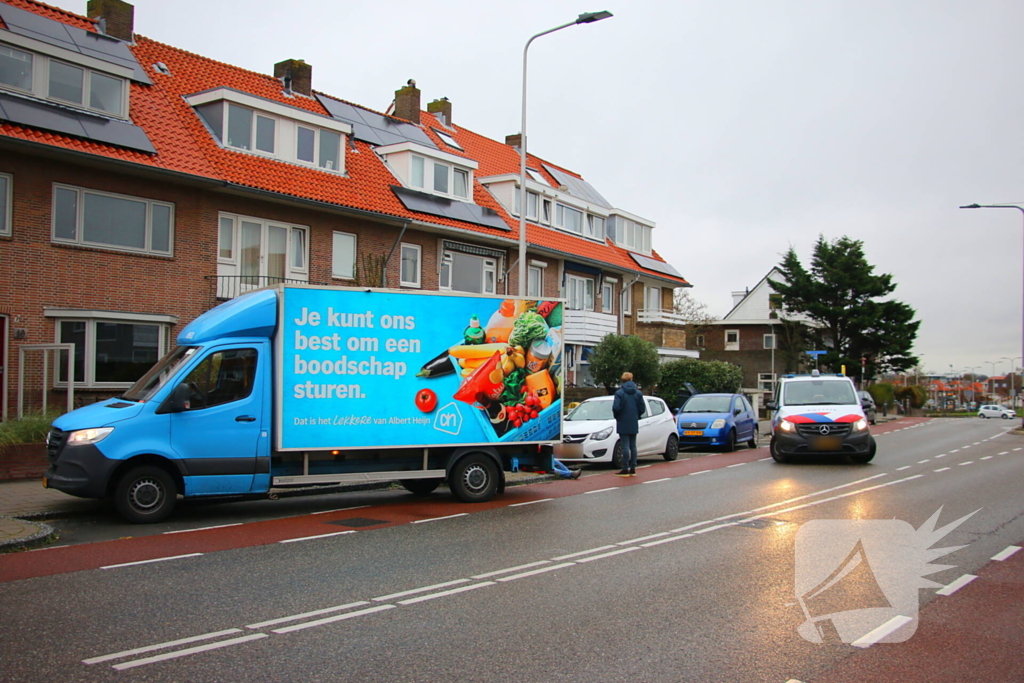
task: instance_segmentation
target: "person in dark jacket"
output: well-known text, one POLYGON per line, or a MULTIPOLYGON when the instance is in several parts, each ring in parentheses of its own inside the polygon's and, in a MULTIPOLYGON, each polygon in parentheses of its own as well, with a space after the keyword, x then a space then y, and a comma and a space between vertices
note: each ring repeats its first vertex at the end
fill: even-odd
POLYGON ((622 469, 615 474, 619 476, 634 476, 637 462, 637 436, 639 429, 639 420, 645 413, 645 402, 642 394, 632 380, 634 376, 629 372, 624 372, 621 378, 622 384, 615 394, 612 408, 616 423, 617 432, 623 445, 622 469))

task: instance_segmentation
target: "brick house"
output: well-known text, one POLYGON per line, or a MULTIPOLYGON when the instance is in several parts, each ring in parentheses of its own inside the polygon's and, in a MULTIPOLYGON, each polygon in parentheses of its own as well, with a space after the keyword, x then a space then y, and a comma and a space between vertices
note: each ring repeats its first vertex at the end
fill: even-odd
MULTIPOLYGON (((0 0, 0 262, 3 274, 0 321, 0 420, 15 407, 19 374, 36 391, 35 408, 44 400, 59 405, 68 391, 66 362, 50 359, 40 386, 43 351, 19 368, 20 351, 27 345, 73 344, 73 386, 78 404, 119 393, 173 345, 178 330, 204 311, 249 289, 282 281, 515 295, 519 292, 517 253, 520 197, 518 135, 498 142, 453 123, 453 103, 441 98, 421 107, 421 93, 412 80, 396 91, 392 111, 380 113, 313 89, 313 66, 297 59, 275 63, 272 75, 250 72, 135 35, 132 6, 120 0, 89 0, 87 18, 32 0, 0 0)), ((528 222, 528 296, 566 298, 565 339, 569 382, 586 377, 586 351, 610 331, 640 335, 660 346, 664 358, 685 353, 681 322, 672 311, 673 291, 688 282, 652 248, 655 223, 615 207, 577 173, 529 153, 525 208, 528 222)))

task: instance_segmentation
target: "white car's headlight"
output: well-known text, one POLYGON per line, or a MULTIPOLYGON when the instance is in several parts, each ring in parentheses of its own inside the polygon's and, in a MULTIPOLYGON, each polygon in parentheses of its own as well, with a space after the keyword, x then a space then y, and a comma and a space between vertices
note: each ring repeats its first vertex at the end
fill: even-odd
POLYGON ((868 421, 864 418, 862 418, 853 423, 852 431, 857 432, 862 431, 868 428, 868 421))
POLYGON ((714 421, 711 425, 710 429, 720 429, 724 427, 726 423, 726 419, 719 418, 714 421))
POLYGON ((796 431, 796 425, 792 422, 784 419, 779 422, 778 428, 784 432, 791 433, 796 431))
POLYGON ((590 439, 596 441, 601 441, 608 438, 612 433, 615 428, 611 426, 594 433, 590 435, 590 439))
POLYGON ((115 429, 112 427, 105 427, 103 428, 94 428, 78 430, 70 432, 67 441, 67 445, 84 445, 97 443, 107 437, 115 429))

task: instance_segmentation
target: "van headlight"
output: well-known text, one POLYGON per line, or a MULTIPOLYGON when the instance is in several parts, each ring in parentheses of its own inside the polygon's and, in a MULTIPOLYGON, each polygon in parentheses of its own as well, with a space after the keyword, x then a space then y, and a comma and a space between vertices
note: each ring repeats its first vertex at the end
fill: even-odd
POLYGON ((712 423, 710 428, 714 430, 721 429, 725 426, 727 420, 719 418, 712 423))
POLYGON ((854 423, 852 429, 855 432, 859 432, 868 429, 868 422, 865 418, 861 418, 854 423))
POLYGON ((791 433, 796 432, 796 425, 788 420, 784 419, 779 422, 778 429, 784 432, 791 433))
POLYGON ((92 428, 73 431, 68 434, 67 445, 85 445, 98 443, 108 436, 115 429, 112 427, 106 427, 102 428, 92 428))
POLYGON ((601 441, 607 439, 612 433, 614 427, 610 426, 604 429, 603 429, 598 432, 591 434, 590 439, 596 441, 601 441))

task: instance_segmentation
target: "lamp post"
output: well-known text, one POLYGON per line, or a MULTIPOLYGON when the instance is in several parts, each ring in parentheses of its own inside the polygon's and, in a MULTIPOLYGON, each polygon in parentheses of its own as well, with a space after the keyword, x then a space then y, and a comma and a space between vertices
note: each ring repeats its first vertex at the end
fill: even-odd
MULTIPOLYGON (((993 208, 1012 208, 1021 211, 1023 218, 1024 216, 1024 207, 1019 206, 1012 204, 986 205, 981 205, 976 203, 958 207, 964 209, 993 208)), ((1022 348, 1024 348, 1024 327, 1022 327, 1022 348)), ((1022 427, 1024 427, 1024 418, 1022 418, 1022 427)), ((1016 405, 1016 400, 1013 404, 1016 405)))
MULTIPOLYGON (((984 366, 965 366, 967 370, 972 371, 971 376, 972 378, 969 387, 972 387, 977 381, 977 370, 984 366)), ((974 390, 970 388, 967 390, 970 395, 967 400, 973 399, 974 390)))
POLYGON ((995 387, 994 383, 993 378, 995 374, 995 369, 996 361, 986 361, 984 362, 991 365, 992 370, 987 383, 988 387, 987 393, 991 394, 995 394, 995 387))
POLYGON ((1001 360, 1006 360, 1010 362, 1010 370, 1008 374, 1011 374, 1011 384, 1012 404, 1016 409, 1017 405, 1017 391, 1015 385, 1015 370, 1016 366, 1015 362, 1019 360, 1024 361, 1024 357, 1002 357, 1001 360))
POLYGON ((526 252, 527 248, 526 229, 526 214, 528 199, 526 187, 527 133, 526 129, 527 97, 527 57, 529 45, 537 38, 576 25, 596 22, 613 16, 610 12, 604 11, 582 13, 573 21, 539 33, 531 37, 526 43, 523 53, 522 102, 520 140, 520 148, 521 156, 519 193, 520 191, 518 256, 519 296, 527 297, 527 267, 526 252))

